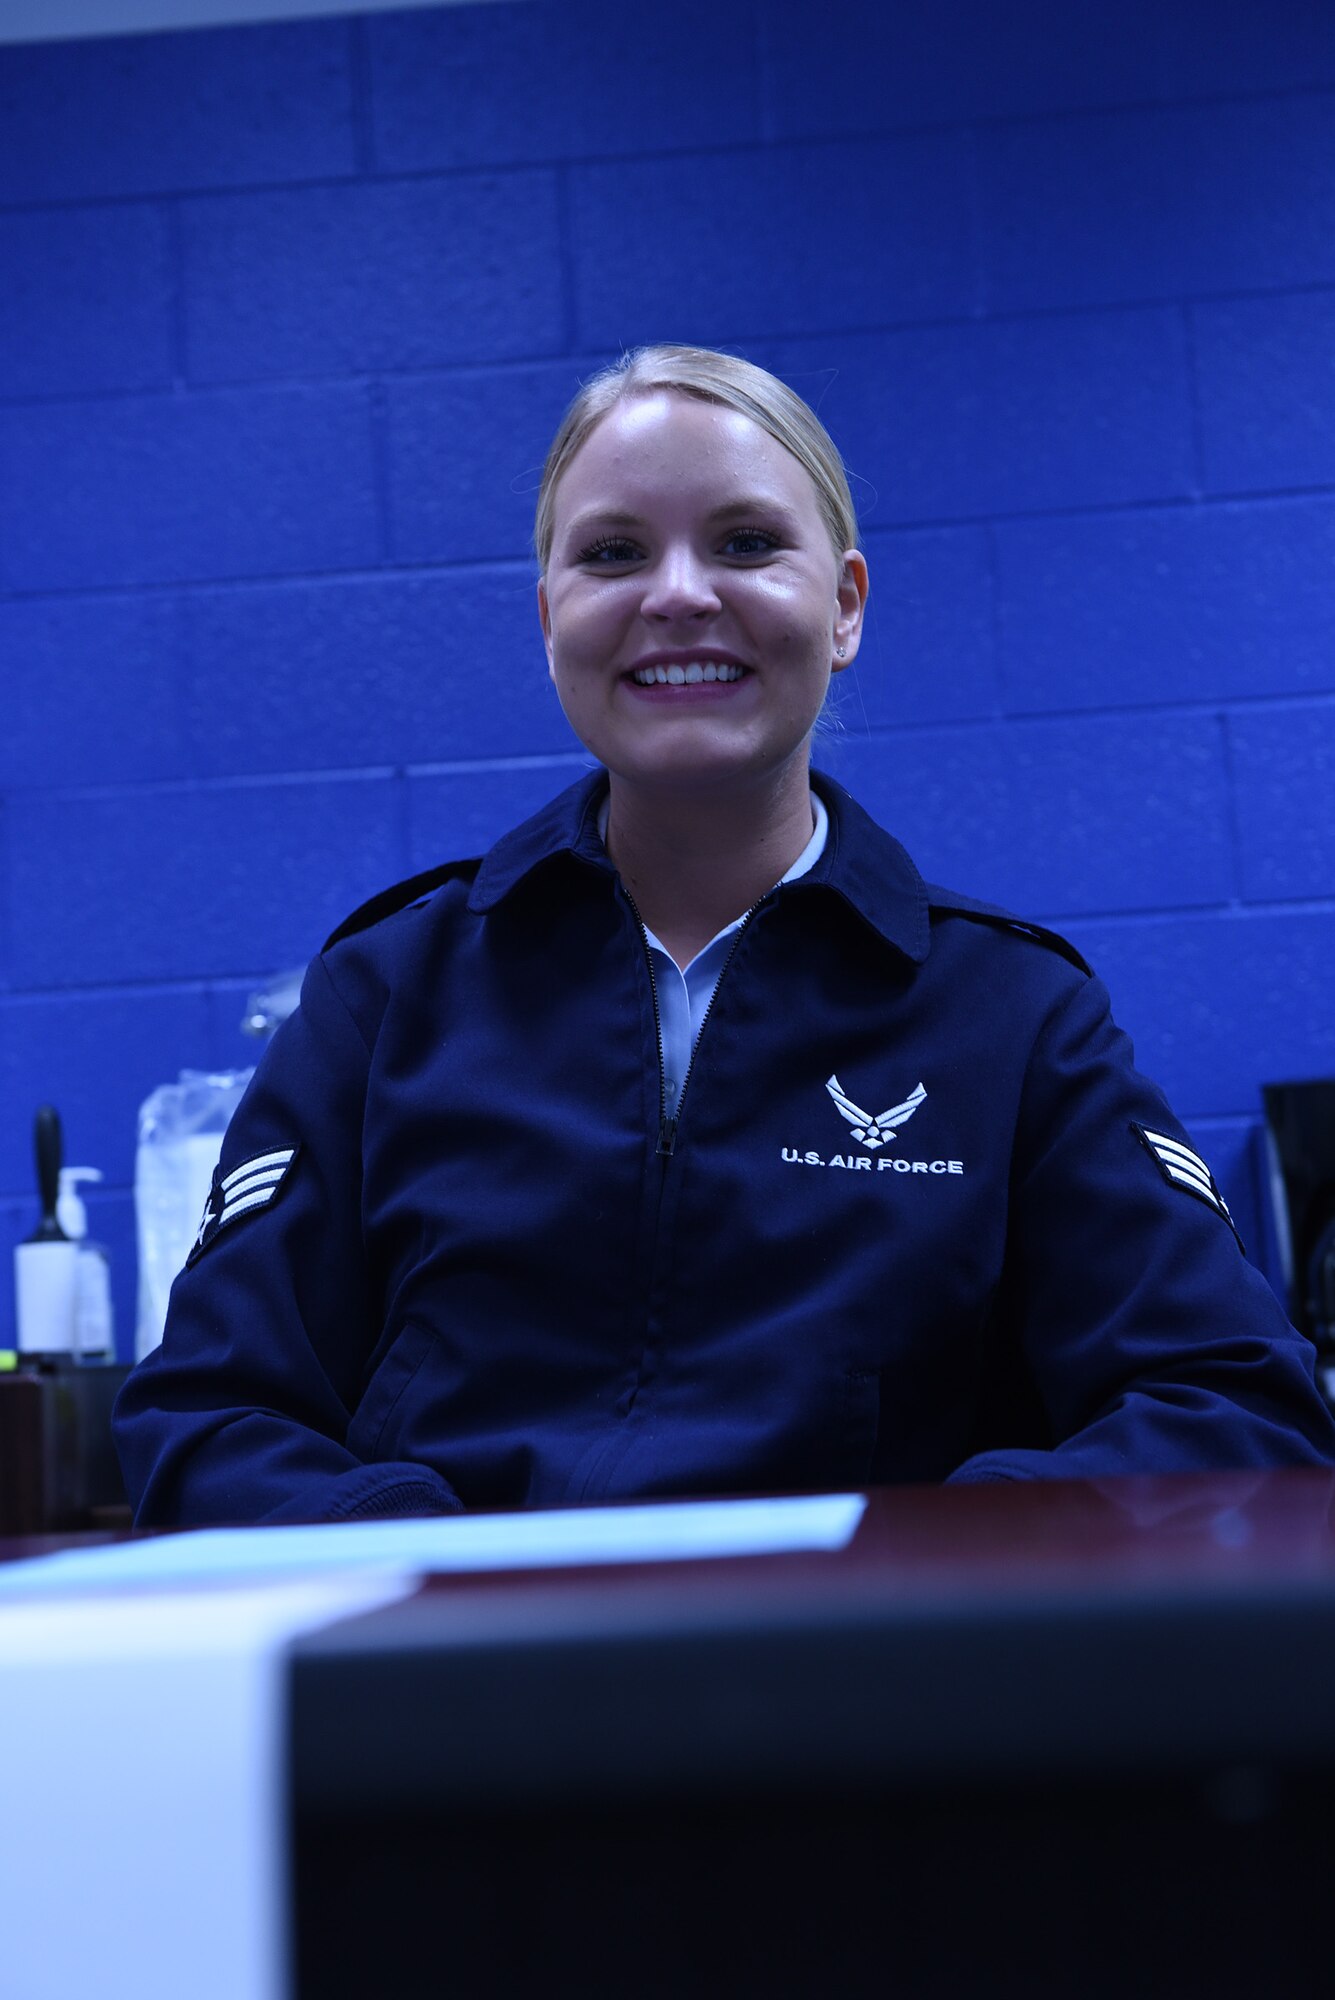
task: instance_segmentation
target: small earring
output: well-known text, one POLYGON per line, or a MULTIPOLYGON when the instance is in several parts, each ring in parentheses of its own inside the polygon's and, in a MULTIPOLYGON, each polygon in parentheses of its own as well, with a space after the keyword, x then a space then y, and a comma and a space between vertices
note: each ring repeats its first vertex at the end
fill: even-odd
POLYGON ((837 657, 841 658, 845 657, 845 647, 841 646, 836 648, 836 653, 837 657))

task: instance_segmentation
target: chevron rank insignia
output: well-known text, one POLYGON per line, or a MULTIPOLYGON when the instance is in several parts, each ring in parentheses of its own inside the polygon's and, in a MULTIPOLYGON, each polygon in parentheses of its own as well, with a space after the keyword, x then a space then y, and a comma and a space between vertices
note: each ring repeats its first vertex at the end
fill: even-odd
POLYGON ((1133 1122, 1132 1129, 1158 1166, 1165 1180, 1202 1201, 1225 1221, 1241 1245, 1236 1226, 1212 1173, 1202 1158, 1183 1142, 1133 1122))
POLYGON ((299 1149, 293 1147, 268 1151, 243 1163, 224 1176, 220 1167, 215 1169, 213 1181, 194 1244, 186 1260, 188 1270, 210 1246, 222 1230, 245 1216, 257 1213, 273 1204, 288 1184, 299 1149))

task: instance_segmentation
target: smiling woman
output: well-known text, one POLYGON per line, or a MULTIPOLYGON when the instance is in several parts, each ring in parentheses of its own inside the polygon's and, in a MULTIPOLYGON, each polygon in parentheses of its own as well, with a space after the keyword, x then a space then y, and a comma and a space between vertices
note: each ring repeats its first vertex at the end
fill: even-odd
POLYGON ((811 732, 832 677, 856 656, 867 592, 867 565, 853 543, 852 503, 842 506, 835 524, 848 535, 836 548, 812 478, 781 440, 740 410, 663 383, 663 373, 644 364, 620 376, 624 391, 569 455, 554 450, 540 502, 540 543, 546 550, 538 603, 552 676, 570 726, 610 773, 606 846, 649 922, 682 968, 717 931, 779 880, 813 835, 808 770, 811 732))
POLYGON ((1312 1353, 1247 1263, 1214 1178, 1112 1022, 1105 990, 1070 944, 1036 925, 923 882, 904 850, 810 764, 811 733, 832 676, 856 657, 869 581, 839 454, 811 411, 777 379, 735 357, 666 346, 640 351, 585 385, 552 443, 537 508, 538 609, 550 672, 568 720, 601 768, 478 860, 454 862, 369 904, 328 941, 231 1124, 199 1239, 175 1288, 163 1346, 134 1372, 117 1409, 122 1457, 141 1523, 311 1519, 918 1480, 1071 1477, 1332 1460, 1335 1429, 1313 1382, 1312 1353), (281 1155, 261 1203, 229 1199, 281 1155))

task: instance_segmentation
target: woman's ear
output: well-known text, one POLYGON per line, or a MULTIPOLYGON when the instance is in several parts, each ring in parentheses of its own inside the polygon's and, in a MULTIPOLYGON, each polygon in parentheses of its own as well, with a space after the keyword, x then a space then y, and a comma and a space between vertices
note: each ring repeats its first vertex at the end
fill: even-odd
POLYGON ((833 671, 838 672, 851 665, 859 649, 869 585, 867 563, 859 550, 845 550, 841 562, 833 640, 834 648, 833 671))

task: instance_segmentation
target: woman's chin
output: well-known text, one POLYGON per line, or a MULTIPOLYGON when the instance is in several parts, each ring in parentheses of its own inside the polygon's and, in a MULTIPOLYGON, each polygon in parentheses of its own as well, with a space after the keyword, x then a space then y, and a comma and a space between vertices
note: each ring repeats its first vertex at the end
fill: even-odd
POLYGON ((639 745, 632 754, 622 746, 622 755, 597 753, 613 777, 638 790, 685 796, 730 788, 744 794, 799 765, 804 773, 809 761, 809 736, 783 751, 718 736, 714 738, 692 731, 693 741, 658 745, 651 756, 639 745))

